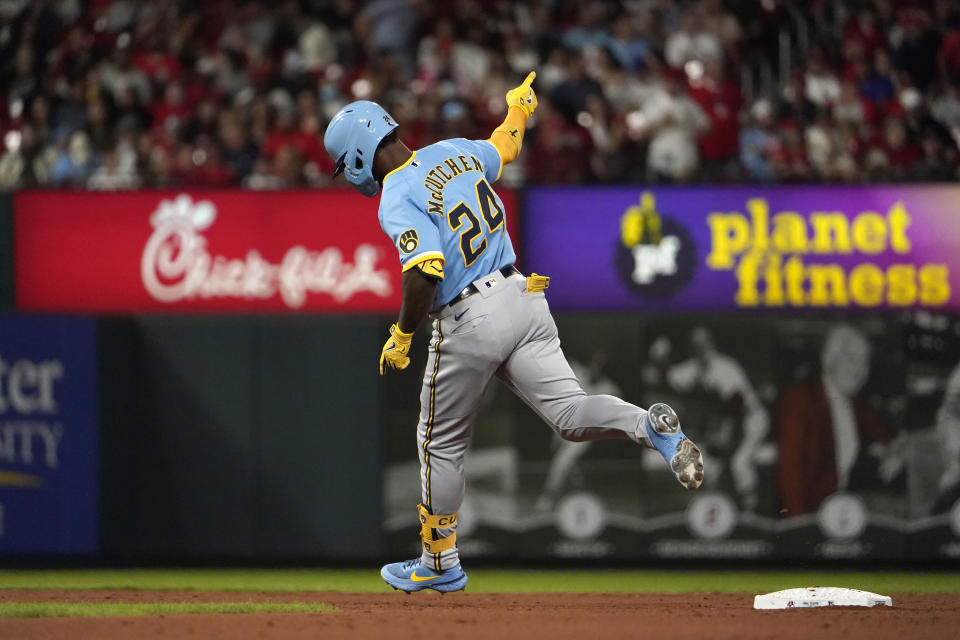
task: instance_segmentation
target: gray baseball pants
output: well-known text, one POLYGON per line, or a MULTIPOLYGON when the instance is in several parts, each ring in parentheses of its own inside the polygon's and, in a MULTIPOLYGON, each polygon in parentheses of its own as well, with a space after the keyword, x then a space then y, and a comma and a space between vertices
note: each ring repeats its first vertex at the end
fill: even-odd
MULTIPOLYGON (((422 504, 434 515, 455 514, 460 508, 464 494, 463 463, 473 424, 488 382, 495 375, 565 440, 576 441, 627 439, 646 444, 644 421, 647 411, 610 395, 587 396, 563 355, 555 323, 543 293, 527 293, 525 278, 517 274, 506 279, 497 271, 474 282, 480 292, 430 314, 433 330, 421 393, 421 411, 417 437, 421 467, 422 504)), ((459 563, 457 547, 438 553, 422 552, 424 565, 441 571, 459 563)), ((433 529, 435 540, 451 535, 455 528, 433 529)))

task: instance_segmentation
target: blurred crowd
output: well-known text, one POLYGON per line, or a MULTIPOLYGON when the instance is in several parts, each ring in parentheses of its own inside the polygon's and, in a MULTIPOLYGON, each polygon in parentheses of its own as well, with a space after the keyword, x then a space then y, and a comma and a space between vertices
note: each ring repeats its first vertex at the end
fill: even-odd
POLYGON ((0 1, 0 62, 2 66, 0 188, 59 187, 115 190, 143 187, 240 185, 255 189, 329 186, 333 164, 322 147, 322 133, 330 117, 345 103, 360 98, 380 101, 401 124, 401 137, 413 149, 450 136, 485 138, 504 116, 504 93, 534 68, 540 105, 520 159, 504 172, 507 183, 805 181, 939 181, 960 179, 960 3, 949 0, 808 0, 671 0, 446 0, 204 0, 6 0, 0 1))

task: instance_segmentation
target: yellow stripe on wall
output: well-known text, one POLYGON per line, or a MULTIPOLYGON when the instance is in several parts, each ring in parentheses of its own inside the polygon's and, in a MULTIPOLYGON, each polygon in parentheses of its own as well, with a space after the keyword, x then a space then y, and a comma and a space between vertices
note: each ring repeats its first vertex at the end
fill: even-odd
POLYGON ((42 477, 30 474, 6 471, 0 471, 0 486, 29 487, 42 487, 44 484, 44 480, 42 477))

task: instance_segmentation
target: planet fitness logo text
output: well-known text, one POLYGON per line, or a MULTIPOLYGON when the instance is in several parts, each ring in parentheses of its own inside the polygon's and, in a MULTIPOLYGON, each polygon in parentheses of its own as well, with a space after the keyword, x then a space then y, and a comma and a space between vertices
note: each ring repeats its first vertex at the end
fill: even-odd
POLYGON ((912 245, 908 232, 912 217, 901 201, 893 202, 885 216, 870 210, 851 215, 840 211, 815 211, 806 216, 794 211, 784 211, 771 215, 765 198, 751 198, 746 201, 746 212, 715 212, 706 216, 712 245, 705 261, 708 268, 715 271, 733 271, 737 281, 735 303, 741 307, 874 307, 882 305, 905 307, 917 304, 938 308, 949 303, 951 294, 948 265, 940 263, 912 264, 901 259, 911 253, 912 245), (823 262, 818 258, 832 256, 835 261, 823 262), (857 259, 858 254, 868 258, 857 259))

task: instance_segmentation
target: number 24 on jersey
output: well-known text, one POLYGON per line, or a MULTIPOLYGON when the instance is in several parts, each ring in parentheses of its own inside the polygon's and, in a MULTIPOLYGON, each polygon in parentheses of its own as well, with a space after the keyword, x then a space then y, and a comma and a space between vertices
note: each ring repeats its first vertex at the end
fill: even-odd
POLYGON ((450 210, 447 216, 447 221, 451 230, 455 232, 462 228, 459 238, 459 247, 464 260, 464 267, 469 268, 487 248, 488 244, 486 236, 502 228, 504 221, 504 213, 492 189, 485 179, 480 179, 475 185, 475 189, 480 212, 480 219, 476 214, 466 203, 462 201, 450 210), (476 242, 479 236, 484 236, 480 241, 476 242), (484 224, 487 230, 484 234, 484 224))

